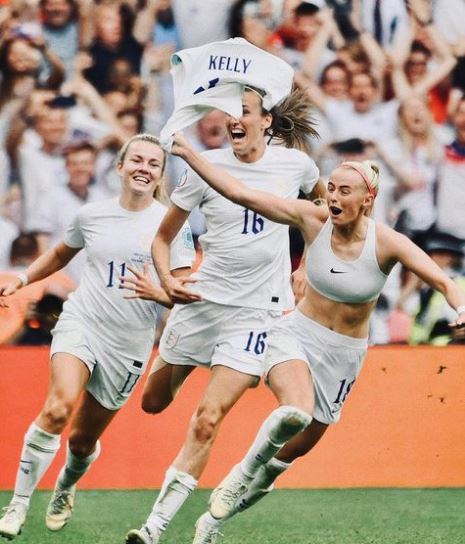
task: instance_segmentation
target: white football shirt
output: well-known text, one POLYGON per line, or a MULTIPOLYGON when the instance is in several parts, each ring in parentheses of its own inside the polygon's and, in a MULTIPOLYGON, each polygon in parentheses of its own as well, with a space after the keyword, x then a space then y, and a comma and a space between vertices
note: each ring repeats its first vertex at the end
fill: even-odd
MULTIPOLYGON (((120 206, 119 198, 83 205, 65 233, 64 242, 67 246, 74 248, 86 248, 86 259, 80 284, 65 303, 63 313, 76 317, 98 332, 112 348, 129 357, 142 360, 146 354, 147 343, 152 346, 159 309, 157 302, 138 299, 129 299, 122 298, 132 291, 119 289, 121 275, 132 276, 126 266, 131 265, 140 270, 148 262, 150 274, 155 283, 160 283, 151 258, 151 243, 168 208, 156 201, 149 207, 141 211, 128 211, 120 206)), ((195 256, 190 228, 186 224, 173 242, 171 249, 171 269, 191 266, 195 256)))
MULTIPOLYGON (((171 196, 172 203, 188 212, 198 205, 206 218, 207 232, 198 238, 205 254, 202 263, 195 276, 199 281, 191 288, 198 292, 207 300, 221 304, 261 309, 285 310, 295 306, 290 281, 291 268, 290 263, 288 227, 271 221, 250 210, 229 201, 206 184, 196 173, 189 169, 181 177, 171 196)), ((278 146, 268 146, 262 158, 253 163, 244 163, 236 158, 231 148, 212 150, 202 153, 208 160, 242 181, 252 188, 268 192, 284 198, 297 198, 300 189, 308 195, 318 180, 319 172, 314 162, 303 152, 278 146)))

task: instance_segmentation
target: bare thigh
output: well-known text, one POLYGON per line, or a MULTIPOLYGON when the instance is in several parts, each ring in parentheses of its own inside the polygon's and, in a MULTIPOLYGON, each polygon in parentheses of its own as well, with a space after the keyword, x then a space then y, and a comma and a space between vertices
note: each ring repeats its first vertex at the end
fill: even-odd
POLYGON ((310 370, 306 362, 301 360, 289 360, 276 365, 270 371, 268 375, 268 383, 280 405, 287 405, 299 408, 312 415, 314 405, 314 389, 313 382, 310 370))
POLYGON ((36 420, 38 426, 48 432, 55 434, 60 434, 70 417, 73 409, 81 393, 89 379, 90 373, 85 363, 73 355, 64 352, 54 353, 51 361, 49 382, 47 396, 43 407, 39 415, 36 420))
POLYGON ((188 376, 195 368, 194 366, 174 365, 166 363, 158 354, 154 361, 149 375, 145 383, 142 398, 142 406, 145 411, 151 413, 158 413, 165 409, 172 401, 188 376))

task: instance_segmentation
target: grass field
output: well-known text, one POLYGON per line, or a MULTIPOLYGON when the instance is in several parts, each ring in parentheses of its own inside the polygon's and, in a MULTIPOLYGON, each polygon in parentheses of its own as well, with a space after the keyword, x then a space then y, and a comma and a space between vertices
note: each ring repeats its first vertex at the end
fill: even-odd
MULTIPOLYGON (((226 544, 463 544, 465 540, 465 489, 351 489, 347 490, 277 490, 253 509, 232 519, 224 528, 224 537, 219 541, 226 544)), ((59 533, 51 533, 46 530, 43 519, 50 492, 39 492, 33 497, 27 524, 15 542, 19 544, 86 544, 123 544, 126 531, 141 525, 151 508, 155 491, 126 491, 78 491, 74 517, 67 527, 59 533)), ((194 493, 165 533, 160 544, 188 544, 192 541, 194 521, 205 508, 209 492, 200 490, 194 493)), ((10 497, 10 492, 0 492, 0 506, 6 505, 10 497)))

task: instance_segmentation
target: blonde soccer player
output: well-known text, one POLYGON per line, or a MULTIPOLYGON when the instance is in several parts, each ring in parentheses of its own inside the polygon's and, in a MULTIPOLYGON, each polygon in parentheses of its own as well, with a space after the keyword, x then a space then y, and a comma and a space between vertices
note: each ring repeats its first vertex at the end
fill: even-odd
POLYGON ((176 135, 172 152, 181 157, 218 193, 269 220, 299 228, 307 243, 306 271, 307 283, 304 296, 295 310, 273 325, 268 336, 268 348, 265 365, 267 381, 279 404, 262 425, 250 450, 212 493, 209 511, 198 519, 194 544, 212 544, 217 540, 221 523, 235 513, 249 507, 271 490, 274 480, 289 467, 293 460, 311 450, 321 438, 329 425, 339 420, 343 405, 361 369, 366 354, 369 320, 377 299, 395 263, 400 262, 435 289, 443 293, 451 307, 457 311, 457 318, 451 327, 465 327, 465 293, 417 246, 406 237, 383 224, 376 223, 369 215, 378 192, 379 174, 377 166, 370 162, 344 162, 330 174, 326 196, 329 215, 328 220, 322 209, 307 201, 286 199, 249 187, 193 150, 182 135, 176 135))
MULTIPOLYGON (((156 137, 140 134, 131 138, 121 149, 117 169, 122 181, 120 197, 84 205, 65 233, 63 241, 42 255, 11 283, 0 287, 0 306, 8 305, 8 298, 24 285, 43 279, 63 267, 81 250, 85 249, 87 258, 79 286, 66 302, 53 333, 49 387, 43 407, 26 432, 18 469, 13 497, 0 521, 0 536, 12 539, 20 533, 25 521, 32 494, 60 448, 60 437, 83 390, 83 399, 72 420, 65 464, 61 470, 46 513, 46 526, 53 531, 61 530, 72 515, 77 482, 89 469, 100 453, 99 438, 129 397, 146 367, 153 345, 160 304, 172 307, 171 300, 158 284, 151 257, 151 241, 166 213, 166 207, 152 197, 160 190, 166 157, 156 137), (125 298, 121 288, 126 285, 137 292, 125 298)), ((186 281, 194 255, 189 227, 183 226, 181 235, 174 241, 170 252, 172 275, 182 277, 181 284, 186 281)))

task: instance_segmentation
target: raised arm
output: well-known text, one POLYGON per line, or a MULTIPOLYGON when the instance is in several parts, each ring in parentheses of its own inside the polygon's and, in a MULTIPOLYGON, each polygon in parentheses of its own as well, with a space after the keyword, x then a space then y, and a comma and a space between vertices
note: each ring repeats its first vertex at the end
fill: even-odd
POLYGON ((454 325, 457 326, 465 326, 465 293, 428 255, 409 239, 405 236, 385 226, 378 225, 377 228, 381 228, 383 232, 383 245, 385 249, 395 261, 400 261, 403 265, 414 273, 434 289, 442 293, 451 307, 458 311, 458 317, 454 325))
POLYGON ((175 134, 172 153, 183 158, 200 177, 215 190, 226 198, 256 212, 273 221, 301 228, 303 227, 305 215, 314 215, 318 216, 321 212, 316 205, 308 201, 295 199, 289 200, 278 197, 267 192, 248 188, 245 184, 223 170, 213 165, 190 146, 181 134, 175 134))
POLYGON ((190 213, 173 204, 166 214, 157 232, 152 244, 152 256, 160 281, 162 287, 166 292, 173 303, 187 304, 201 300, 199 295, 185 288, 187 280, 182 273, 175 273, 170 270, 170 246, 176 236, 186 221, 189 214, 190 213))
POLYGON ((27 269, 24 274, 21 274, 7 285, 0 286, 0 306, 8 306, 1 298, 12 295, 20 288, 27 284, 36 282, 47 277, 61 269, 79 252, 81 248, 72 248, 62 242, 47 251, 35 260, 27 269))

